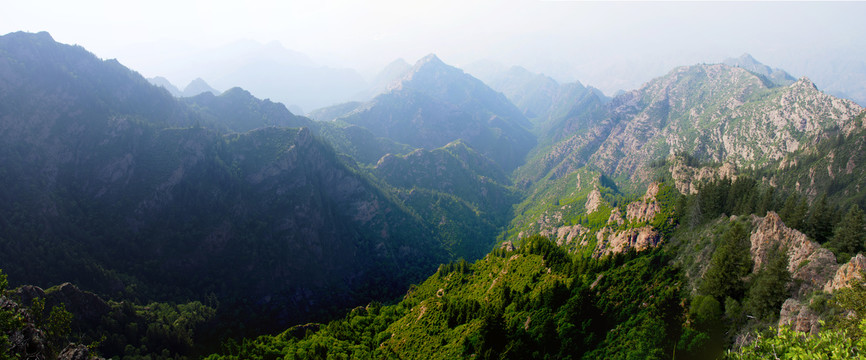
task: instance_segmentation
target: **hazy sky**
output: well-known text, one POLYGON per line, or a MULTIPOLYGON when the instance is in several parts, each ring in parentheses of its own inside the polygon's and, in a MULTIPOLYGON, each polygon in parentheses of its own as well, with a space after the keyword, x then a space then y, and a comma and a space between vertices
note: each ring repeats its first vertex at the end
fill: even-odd
POLYGON ((146 76, 155 76, 198 49, 218 47, 244 38, 264 43, 277 41, 287 48, 307 54, 319 64, 357 68, 362 71, 377 69, 400 56, 411 63, 429 53, 437 53, 444 61, 458 66, 490 58, 506 65, 521 65, 564 81, 579 80, 585 84, 596 85, 609 93, 620 88, 630 89, 677 66, 705 62, 715 62, 747 52, 768 65, 784 68, 798 77, 825 67, 866 66, 866 2, 629 2, 441 0, 429 1, 330 1, 195 1, 173 0, 121 1, 33 1, 6 1, 0 14, 0 34, 16 31, 49 31, 58 42, 79 44, 103 58, 115 58, 146 76))

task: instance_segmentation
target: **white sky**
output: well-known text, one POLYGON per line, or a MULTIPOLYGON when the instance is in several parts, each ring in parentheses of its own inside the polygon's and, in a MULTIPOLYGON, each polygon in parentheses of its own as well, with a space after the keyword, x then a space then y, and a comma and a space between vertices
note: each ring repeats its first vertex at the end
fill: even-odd
POLYGON ((284 47, 310 55, 317 63, 369 71, 400 57, 410 62, 433 52, 445 61, 458 66, 487 58, 509 65, 521 65, 564 81, 576 80, 599 87, 609 93, 620 88, 632 88, 679 65, 719 61, 749 52, 758 60, 800 76, 820 66, 835 66, 836 62, 866 64, 866 2, 829 3, 825 2, 599 2, 510 0, 360 1, 341 0, 297 1, 190 1, 180 0, 116 1, 33 1, 6 1, 0 10, 0 34, 16 31, 48 31, 59 42, 81 45, 103 58, 114 58, 146 76, 162 75, 166 66, 198 48, 213 48, 246 38, 263 43, 279 41, 284 47))

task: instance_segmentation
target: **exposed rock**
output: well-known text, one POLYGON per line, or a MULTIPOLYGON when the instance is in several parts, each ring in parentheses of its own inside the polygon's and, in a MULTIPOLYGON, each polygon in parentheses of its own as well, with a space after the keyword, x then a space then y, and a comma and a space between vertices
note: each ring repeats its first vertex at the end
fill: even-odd
POLYGON ((610 229, 606 228, 598 232, 597 237, 598 242, 594 254, 596 256, 602 256, 614 253, 621 253, 633 249, 637 251, 642 251, 657 246, 661 241, 661 235, 650 226, 646 226, 638 228, 625 230, 612 233, 610 229))
POLYGON ((853 281, 862 278, 862 273, 866 268, 866 258, 862 254, 858 254, 847 263, 840 266, 836 272, 834 277, 828 281, 824 287, 824 291, 831 292, 841 288, 850 286, 853 281))
POLYGON ((625 222, 622 215, 620 210, 618 206, 611 211, 611 214, 607 222, 609 224, 623 225, 625 222))
POLYGON ((500 249, 503 249, 507 251, 514 251, 515 249, 514 243, 510 241, 506 241, 501 244, 500 249))
POLYGON ((104 359, 91 354, 90 350, 87 346, 80 344, 70 344, 65 348, 64 348, 58 356, 57 360, 93 360, 104 359))
POLYGON ((45 309, 47 313, 53 307, 62 304, 65 306, 66 310, 73 314, 73 321, 78 324, 94 324, 99 322, 104 315, 108 313, 111 309, 107 303, 94 293, 83 291, 74 285, 69 283, 64 283, 57 287, 49 289, 45 291, 38 287, 30 285, 21 286, 16 290, 15 294, 24 306, 29 306, 35 298, 44 298, 46 301, 45 309))
POLYGON ((816 334, 820 328, 820 322, 821 318, 811 310, 808 304, 804 304, 793 298, 789 298, 783 303, 780 314, 780 318, 778 326, 788 325, 794 330, 807 333, 816 334))
POLYGON ((650 222, 661 210, 660 204, 656 198, 659 190, 659 183, 651 183, 647 191, 642 199, 628 204, 626 208, 626 217, 631 222, 650 222))
POLYGON ((558 228, 556 231, 557 244, 561 246, 567 244, 571 244, 576 237, 581 237, 586 234, 590 230, 578 224, 573 226, 566 226, 558 228))
POLYGON ((602 203, 602 199, 600 191, 596 188, 591 191, 588 196, 585 204, 586 214, 592 213, 598 210, 598 208, 602 203))
POLYGON ((721 166, 717 168, 707 166, 699 168, 689 166, 679 159, 673 158, 673 163, 670 168, 671 175, 679 192, 685 194, 697 194, 698 185, 702 182, 717 179, 727 179, 736 180, 736 166, 731 163, 725 163, 721 166))
POLYGON ((835 256, 833 253, 810 240, 803 234, 798 231, 787 227, 775 212, 768 212, 764 218, 753 217, 755 227, 750 238, 751 244, 750 252, 754 261, 753 271, 757 272, 768 260, 768 256, 777 249, 785 248, 788 259, 788 268, 794 280, 798 280, 802 283, 796 293, 805 294, 813 290, 823 289, 825 284, 832 278, 838 267, 835 256))

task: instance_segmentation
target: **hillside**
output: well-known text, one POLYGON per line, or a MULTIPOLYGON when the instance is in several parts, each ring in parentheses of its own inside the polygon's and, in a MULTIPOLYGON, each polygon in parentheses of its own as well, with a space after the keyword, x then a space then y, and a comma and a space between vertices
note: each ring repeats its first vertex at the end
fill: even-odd
POLYGON ((115 61, 103 61, 80 48, 55 43, 47 34, 16 34, 0 37, 3 53, 0 86, 3 92, 0 119, 0 159, 3 163, 0 214, 0 262, 15 284, 51 285, 68 281, 106 296, 130 299, 184 301, 217 295, 227 311, 256 314, 249 327, 294 323, 339 308, 395 294, 449 257, 435 232, 385 190, 306 130, 271 127, 223 136, 197 124, 214 123, 240 132, 260 125, 299 125, 309 120, 295 117, 281 105, 259 100, 238 88, 220 96, 202 95, 181 102, 115 61), (322 301, 336 292, 345 295, 322 306, 322 301), (285 304, 292 304, 293 311, 285 311, 285 304))

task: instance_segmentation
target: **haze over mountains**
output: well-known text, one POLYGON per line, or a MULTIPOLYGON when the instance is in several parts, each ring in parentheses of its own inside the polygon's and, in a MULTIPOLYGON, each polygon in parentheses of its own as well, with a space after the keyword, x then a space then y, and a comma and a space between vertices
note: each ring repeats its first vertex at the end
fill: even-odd
MULTIPOLYGON (((79 320, 73 324, 76 341, 94 343, 107 356, 199 357, 219 351, 229 358, 323 355, 383 358, 468 357, 641 357, 678 352, 695 358, 720 353, 754 328, 783 324, 810 308, 809 324, 836 314, 809 301, 830 298, 866 268, 861 207, 866 207, 864 152, 865 110, 855 102, 824 93, 807 77, 797 78, 745 55, 721 63, 679 66, 639 87, 612 97, 580 82, 564 83, 521 67, 489 68, 480 79, 429 54, 412 64, 397 59, 367 84, 355 71, 323 67, 278 45, 236 44, 232 67, 227 60, 180 91, 164 78, 147 79, 115 60, 103 60, 81 47, 58 43, 47 33, 15 32, 0 37, 0 199, 0 266, 15 289, 15 302, 1 293, 0 316, 40 297, 54 301, 63 293, 79 320), (328 105, 305 116, 292 112, 286 103, 328 105), (747 257, 737 269, 719 268, 738 261, 714 260, 732 253, 747 257), (240 342, 229 340, 284 331, 278 335, 240 342), (737 272, 737 276, 713 278, 718 271, 737 272)), ((22 323, 0 323, 10 339, 38 321, 27 315, 22 323)))

